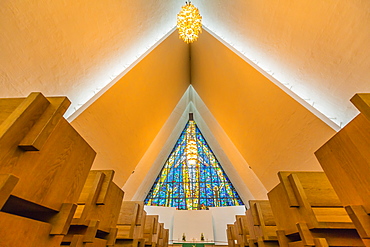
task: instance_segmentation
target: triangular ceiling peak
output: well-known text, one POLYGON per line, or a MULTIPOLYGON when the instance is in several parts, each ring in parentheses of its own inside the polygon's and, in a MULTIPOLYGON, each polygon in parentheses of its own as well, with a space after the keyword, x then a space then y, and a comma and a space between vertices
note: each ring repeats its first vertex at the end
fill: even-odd
POLYGON ((187 115, 191 110, 198 125, 244 202, 254 198, 262 199, 266 197, 267 190, 272 188, 278 180, 276 174, 278 170, 285 169, 318 170, 320 167, 313 153, 334 131, 268 79, 207 32, 204 32, 196 43, 191 44, 191 61, 189 61, 189 46, 179 39, 177 33, 173 33, 159 45, 77 118, 72 122, 98 152, 95 169, 108 168, 117 170, 116 183, 123 185, 126 192, 126 199, 143 200, 148 192, 161 168, 173 147, 187 120, 187 115), (174 107, 183 94, 179 103, 180 107, 174 107), (299 139, 305 137, 304 143, 299 139), (192 86, 188 87, 191 80, 192 86))
POLYGON ((223 168, 244 202, 250 200, 257 198, 265 200, 267 191, 255 174, 249 167, 247 163, 217 122, 192 86, 189 87, 160 131, 135 169, 123 187, 126 192, 125 197, 128 200, 144 200, 169 155, 188 120, 189 113, 192 112, 200 130, 218 159, 222 164, 223 168), (212 127, 212 130, 208 128, 207 123, 212 127))

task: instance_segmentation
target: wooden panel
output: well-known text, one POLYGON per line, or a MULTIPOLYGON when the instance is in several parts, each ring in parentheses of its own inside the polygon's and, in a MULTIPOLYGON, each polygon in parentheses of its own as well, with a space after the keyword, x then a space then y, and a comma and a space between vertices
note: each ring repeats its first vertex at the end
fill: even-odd
POLYGON ((25 98, 0 98, 0 123, 1 125, 17 107, 21 104, 24 99, 25 98))
MULTIPOLYGON (((294 182, 291 176, 296 176, 303 190, 301 193, 304 193, 306 201, 313 207, 342 207, 342 204, 334 190, 325 173, 321 172, 293 172, 295 173, 288 176, 289 181, 291 185, 290 187, 288 182, 285 185, 286 190, 291 189, 289 190, 294 190, 293 186, 294 182)), ((295 196, 298 198, 297 192, 295 190, 295 196)))
POLYGON ((168 247, 169 239, 169 229, 164 229, 163 245, 163 247, 168 247))
POLYGON ((227 228, 226 231, 227 235, 227 239, 233 240, 231 239, 233 239, 231 229, 231 224, 227 224, 227 228))
POLYGON ((158 239, 163 239, 164 235, 164 223, 159 223, 158 226, 158 230, 157 235, 158 233, 158 239))
POLYGON ((157 229, 158 219, 158 215, 146 215, 146 218, 144 232, 146 234, 151 234, 156 233, 157 229))
POLYGON ((285 172, 281 171, 277 173, 280 181, 280 184, 282 184, 282 188, 285 190, 286 198, 287 199, 290 206, 293 207, 297 207, 299 206, 299 202, 298 202, 293 190, 290 185, 290 183, 288 179, 288 174, 289 176, 290 172, 285 172))
POLYGON ((355 230, 352 222, 343 207, 338 206, 338 198, 331 196, 332 192, 328 191, 330 189, 330 185, 327 181, 325 174, 314 172, 285 172, 279 174, 280 178, 284 178, 284 183, 281 183, 268 193, 268 195, 278 228, 279 240, 283 245, 287 243, 291 245, 313 246, 327 243, 340 246, 360 246, 357 244, 362 242, 355 230), (294 195, 298 206, 292 207, 287 199, 289 190, 291 191, 290 196, 294 195), (324 194, 328 192, 328 198, 322 199, 323 195, 315 195, 322 193, 324 194), (292 237, 297 235, 301 238, 292 237), (286 186, 292 188, 283 188, 286 186), (312 207, 311 203, 316 205, 312 207), (324 202, 328 203, 325 206, 324 202))
POLYGON ((63 236, 59 235, 54 236, 49 234, 51 228, 50 224, 26 218, 5 213, 0 212, 0 230, 1 234, 0 241, 0 246, 12 246, 16 247, 20 246, 35 247, 59 247, 61 243, 63 236))
POLYGON ((99 204, 93 203, 89 205, 84 205, 83 209, 86 213, 86 215, 83 219, 77 218, 73 219, 73 223, 82 224, 87 220, 99 220, 99 230, 109 233, 110 229, 116 227, 117 222, 122 201, 123 197, 123 192, 117 185, 112 182, 110 188, 107 192, 107 198, 105 204, 99 204))
POLYGON ((235 247, 236 245, 236 235, 235 226, 232 224, 227 224, 227 228, 226 230, 228 241, 228 246, 231 247, 235 247))
POLYGON ((118 230, 117 237, 117 239, 134 239, 134 234, 135 228, 130 225, 118 225, 116 226, 118 230))
POLYGON ((115 173, 113 170, 91 170, 84 185, 83 189, 79 197, 78 202, 80 204, 85 204, 88 200, 88 198, 91 194, 92 187, 94 183, 93 181, 95 180, 98 173, 103 173, 104 177, 101 185, 99 185, 99 192, 96 199, 95 203, 100 205, 104 204, 106 199, 108 190, 115 173))
POLYGON ((107 245, 107 240, 97 238, 96 237, 92 243, 86 243, 85 246, 88 247, 106 247, 107 245))
POLYGON ((276 225, 273 213, 272 214, 271 206, 268 200, 264 201, 259 201, 256 206, 258 205, 257 210, 259 210, 261 215, 262 215, 263 223, 264 221, 265 226, 276 226, 276 225))
MULTIPOLYGON (((135 230, 134 237, 137 238, 141 239, 144 238, 144 230, 146 218, 146 212, 143 210, 141 210, 142 213, 141 214, 140 223, 139 221, 140 225, 135 226, 135 230)), ((143 204, 142 207, 143 209, 143 204)))
POLYGON ((288 200, 288 197, 282 183, 280 183, 268 193, 268 196, 272 211, 275 217, 275 221, 277 226, 277 229, 283 231, 288 235, 297 232, 296 226, 295 224, 300 221, 299 214, 296 212, 297 208, 289 206, 291 205, 288 200))
POLYGON ((322 207, 318 208, 312 208, 314 214, 319 222, 345 222, 352 223, 352 222, 349 216, 344 208, 333 208, 322 207))
MULTIPOLYGON (((63 237, 67 232, 75 210, 77 200, 82 189, 95 156, 95 152, 86 142, 71 126, 62 116, 70 103, 66 97, 46 98, 40 93, 31 93, 27 98, 15 99, 0 99, 0 207, 3 212, 0 221, 4 221, 9 218, 10 223, 2 224, 8 228, 0 233, 8 232, 12 237, 22 239, 23 232, 35 234, 34 238, 38 238, 40 242, 30 239, 29 245, 26 237, 22 240, 27 242, 27 246, 59 246, 63 237), (19 230, 19 236, 10 232, 19 230)), ((11 246, 24 246, 19 243, 11 246)))
POLYGON ((0 167, 0 173, 10 173, 20 178, 19 182, 13 191, 13 195, 39 204, 58 211, 62 203, 75 203, 77 200, 82 189, 96 153, 92 149, 67 122, 66 120, 61 119, 55 129, 46 142, 42 151, 36 152, 24 152, 18 149, 15 156, 14 163, 5 165, 0 167))
POLYGON ((98 205, 90 211, 88 218, 91 219, 95 219, 100 220, 99 228, 100 230, 109 232, 110 228, 114 228, 116 226, 123 197, 124 193, 116 184, 112 183, 107 193, 107 197, 105 205, 98 205))
POLYGON ((163 240, 165 232, 164 229, 164 223, 159 223, 158 226, 158 231, 157 246, 159 247, 163 247, 163 240))
POLYGON ((131 201, 123 201, 118 221, 118 224, 127 225, 133 226, 137 224, 138 220, 139 210, 140 206, 138 203, 131 201))
POLYGON ((70 104, 70 101, 65 97, 54 97, 52 98, 48 98, 50 105, 45 110, 38 120, 27 134, 20 143, 19 146, 21 149, 31 151, 37 151, 41 150, 47 139, 56 126, 59 121, 63 116, 70 104))
POLYGON ((139 206, 138 213, 139 211, 138 216, 138 218, 136 224, 138 225, 142 225, 144 228, 145 220, 146 212, 144 210, 144 202, 142 201, 135 201, 139 206))
POLYGON ((155 243, 155 245, 156 245, 158 237, 158 228, 159 230, 158 224, 159 224, 158 220, 159 216, 157 215, 147 215, 146 218, 144 230, 144 236, 146 243, 145 243, 146 245, 155 243))
POLYGON ((256 228, 255 224, 257 223, 258 226, 259 222, 260 221, 256 221, 256 217, 253 214, 251 209, 250 208, 246 211, 247 223, 250 239, 248 239, 252 241, 257 241, 257 237, 255 233, 255 228, 256 228))
POLYGON ((0 209, 2 209, 2 208, 8 199, 12 191, 18 182, 19 180, 18 178, 10 174, 0 174, 0 209))
POLYGON ((353 96, 350 101, 354 104, 359 111, 366 116, 366 117, 370 122, 370 94, 368 93, 361 93, 353 96))
POLYGON ((121 215, 126 213, 130 214, 130 210, 128 211, 124 209, 125 210, 121 209, 124 207, 125 201, 124 201, 121 208, 120 217, 118 220, 117 226, 118 230, 117 239, 133 240, 134 239, 143 239, 144 237, 144 229, 145 225, 146 213, 143 209, 143 205, 142 202, 131 202, 127 205, 135 206, 133 208, 134 212, 136 212, 136 206, 141 206, 137 208, 140 210, 139 211, 138 215, 142 215, 141 216, 136 218, 141 220, 137 220, 136 222, 132 222, 130 217, 125 217, 121 215), (131 221, 131 224, 122 224, 122 222, 126 222, 124 221, 129 222, 131 221))
POLYGON ((127 240, 117 238, 115 245, 115 247, 138 247, 139 241, 137 239, 133 239, 127 240))
POLYGON ((250 223, 248 222, 249 227, 250 231, 250 236, 255 240, 268 241, 277 240, 276 230, 276 225, 269 201, 267 200, 249 200, 250 208, 247 212, 247 218, 250 223), (251 229, 253 229, 253 233, 251 233, 251 229), (253 221, 253 226, 252 224, 253 221))
POLYGON ((14 100, 2 99, 1 102, 2 109, 8 100, 13 110, 2 123, 0 126, 0 157, 1 163, 0 170, 0 174, 12 174, 19 178, 19 182, 12 192, 12 195, 43 206, 58 211, 63 203, 75 203, 80 193, 89 170, 95 157, 95 153, 92 149, 70 125, 63 119, 61 114, 64 110, 58 110, 59 114, 54 114, 45 124, 44 117, 49 114, 48 110, 58 104, 54 102, 58 100, 62 109, 66 108, 68 101, 66 98, 48 99, 39 93, 32 93, 27 98, 14 100), (43 143, 44 149, 38 152, 26 152, 18 148, 19 143, 28 135, 43 143), (15 109, 14 104, 18 106, 15 109), (42 123, 47 125, 40 125, 42 123))
POLYGON ((331 230, 321 231, 315 232, 317 231, 311 231, 313 237, 316 245, 316 239, 325 239, 329 246, 365 246, 364 242, 361 239, 358 234, 356 230, 352 229, 353 230, 337 230, 333 231, 331 230))
MULTIPOLYGON (((317 228, 346 229, 351 229, 355 226, 346 219, 342 222, 338 221, 344 211, 337 208, 343 208, 340 202, 326 176, 323 172, 292 172, 283 174, 288 177, 289 183, 284 184, 285 189, 288 190, 288 188, 293 191, 296 198, 299 203, 299 207, 297 207, 297 211, 293 211, 299 215, 300 219, 308 225, 310 229, 317 228), (324 207, 324 209, 328 214, 326 218, 333 217, 328 222, 318 221, 318 220, 313 209, 316 207, 324 207), (325 199, 326 193, 327 197, 325 199)), ((325 218, 321 213, 320 217, 321 219, 325 218)), ((316 210, 316 212, 323 212, 323 210, 316 210)))
MULTIPOLYGON (((10 107, 8 109, 6 106, 6 102, 8 102, 8 99, 2 99, 1 102, 2 102, 1 106, 5 113, 2 113, 2 122, 0 126, 0 143, 6 144, 9 150, 15 146, 17 146, 24 137, 43 113, 50 103, 41 93, 31 93, 28 97, 20 101, 16 100, 9 100, 10 107), (13 106, 17 105, 17 107, 13 106)), ((0 161, 7 157, 5 155, 8 153, 1 149, 0 156, 0 161)))
MULTIPOLYGON (((294 172, 298 178, 305 192, 305 196, 312 207, 313 206, 340 206, 342 205, 338 197, 334 191, 333 188, 325 174, 322 172, 294 172)), ((279 172, 278 174, 280 181, 284 186, 289 202, 292 207, 298 207, 299 203, 297 200, 297 196, 294 192, 294 190, 289 179, 289 175, 293 172, 279 172)))
POLYGON ((369 216, 361 205, 351 205, 345 207, 347 212, 352 220, 356 227, 356 229, 362 238, 365 239, 365 238, 370 240, 370 220, 369 216))
POLYGON ((243 235, 248 235, 249 233, 247 222, 247 216, 245 215, 236 215, 236 222, 237 226, 236 224, 238 230, 238 234, 243 235))
POLYGON ((87 243, 96 242, 98 246, 103 243, 109 246, 114 245, 118 231, 116 227, 122 202, 124 193, 117 185, 112 182, 114 172, 109 170, 94 170, 90 172, 89 177, 86 181, 82 195, 80 196, 77 209, 67 236, 62 241, 66 243, 70 243, 76 235, 83 235, 83 243, 87 243), (85 202, 81 200, 86 200, 85 202))
POLYGON ((357 116, 318 150, 315 153, 316 156, 328 177, 340 199, 348 212, 362 238, 370 239, 370 181, 369 177, 370 171, 370 157, 369 153, 370 147, 370 94, 356 94, 350 101, 362 112, 357 116))
MULTIPOLYGON (((6 174, 10 174, 14 166, 16 166, 19 158, 23 153, 18 149, 18 145, 47 107, 50 103, 40 94, 33 93, 25 99, 23 99, 15 109, 7 115, 3 116, 5 118, 0 125, 0 158, 1 164, 0 169, 0 173, 6 174)), ((8 99, 2 99, 2 108, 3 108, 8 99)), ((15 100, 10 100, 9 103, 13 104, 15 100)), ((19 177, 21 177, 14 173, 13 174, 19 177)))
POLYGON ((369 153, 370 147, 370 120, 366 118, 363 114, 360 114, 356 117, 318 150, 315 153, 315 154, 337 193, 344 205, 363 205, 368 214, 370 212, 370 180, 368 174, 370 174, 370 157, 369 153))

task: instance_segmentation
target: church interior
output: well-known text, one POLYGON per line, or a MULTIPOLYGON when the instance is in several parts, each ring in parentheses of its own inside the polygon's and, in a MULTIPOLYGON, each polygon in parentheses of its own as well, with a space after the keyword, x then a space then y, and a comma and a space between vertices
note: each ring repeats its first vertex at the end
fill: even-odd
POLYGON ((366 0, 347 1, 259 0, 192 0, 202 16, 202 30, 197 40, 189 44, 180 39, 176 27, 176 17, 185 2, 177 0, 118 0, 42 1, 2 0, 0 6, 0 247, 52 247, 57 246, 86 247, 120 246, 129 247, 210 247, 219 245, 232 247, 261 246, 370 246, 370 2, 366 0), (199 177, 226 181, 219 187, 207 182, 197 182, 216 195, 209 207, 194 197, 196 188, 190 187, 183 181, 177 192, 192 198, 192 206, 184 199, 185 210, 173 205, 180 205, 181 198, 166 199, 176 189, 161 191, 170 179, 171 169, 179 168, 178 177, 186 178, 193 171, 199 177), (196 161, 190 162, 189 136, 196 137, 193 143, 203 154, 196 154, 196 161), (222 193, 239 196, 232 202, 220 197, 222 193), (154 203, 153 192, 167 194, 154 203), (194 132, 188 133, 194 120, 194 132))

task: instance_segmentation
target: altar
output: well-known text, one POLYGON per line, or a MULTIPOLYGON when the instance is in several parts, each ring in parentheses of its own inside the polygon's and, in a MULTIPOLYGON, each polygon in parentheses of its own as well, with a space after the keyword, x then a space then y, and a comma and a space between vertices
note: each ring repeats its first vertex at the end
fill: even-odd
POLYGON ((182 247, 208 247, 205 245, 215 245, 215 243, 214 242, 200 241, 181 241, 175 242, 174 240, 173 244, 176 245, 180 245, 181 243, 182 247))

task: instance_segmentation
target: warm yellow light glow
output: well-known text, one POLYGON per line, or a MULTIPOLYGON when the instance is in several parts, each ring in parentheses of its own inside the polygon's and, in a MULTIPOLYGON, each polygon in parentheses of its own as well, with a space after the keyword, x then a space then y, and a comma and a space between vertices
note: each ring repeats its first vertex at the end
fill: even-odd
POLYGON ((195 140, 189 140, 187 146, 187 151, 186 149, 188 164, 191 165, 196 165, 198 159, 197 158, 198 154, 196 142, 195 140))
POLYGON ((186 5, 182 6, 181 10, 177 16, 177 27, 179 31, 179 35, 181 39, 182 39, 187 43, 191 43, 197 40, 199 33, 201 33, 202 29, 201 30, 202 25, 201 20, 202 22, 202 18, 199 12, 198 8, 191 4, 190 0, 189 2, 186 2, 186 5))

